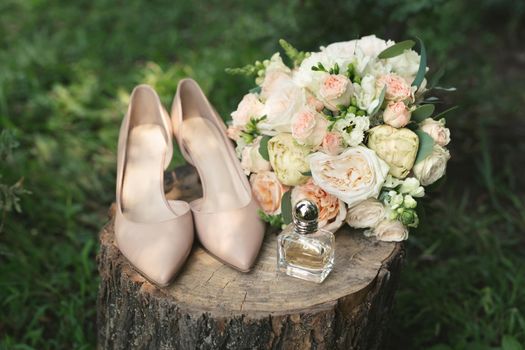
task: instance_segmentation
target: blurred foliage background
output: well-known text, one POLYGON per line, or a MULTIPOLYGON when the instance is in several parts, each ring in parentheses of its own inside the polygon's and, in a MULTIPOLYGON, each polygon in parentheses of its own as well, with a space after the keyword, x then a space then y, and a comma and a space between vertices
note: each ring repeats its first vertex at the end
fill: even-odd
POLYGON ((525 101, 525 1, 503 0, 389 0, 379 1, 361 0, 219 1, 1 0, 0 7, 0 349, 86 349, 95 347, 97 275, 96 268, 97 232, 106 220, 106 211, 114 196, 114 186, 117 131, 133 86, 140 83, 153 84, 168 107, 180 77, 191 76, 200 82, 225 118, 253 83, 245 78, 226 75, 224 68, 240 66, 267 57, 278 48, 277 39, 284 38, 302 50, 314 50, 320 45, 373 33, 396 40, 418 35, 425 41, 429 55, 430 76, 441 67, 446 69, 443 85, 456 86, 459 92, 447 95, 439 111, 457 103, 461 108, 447 117, 453 134, 447 184, 433 190, 425 203, 426 217, 419 230, 412 232, 407 245, 408 255, 397 297, 388 347, 392 349, 522 349, 525 342, 525 220, 524 182, 525 122, 522 112, 525 101))

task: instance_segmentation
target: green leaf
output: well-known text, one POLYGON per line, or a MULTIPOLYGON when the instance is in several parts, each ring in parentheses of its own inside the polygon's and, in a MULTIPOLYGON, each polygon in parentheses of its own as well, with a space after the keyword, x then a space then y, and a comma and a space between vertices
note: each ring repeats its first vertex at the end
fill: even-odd
POLYGON ((281 213, 283 220, 284 224, 288 224, 292 222, 292 215, 291 194, 291 189, 283 194, 281 201, 281 213))
POLYGON ((429 117, 432 115, 435 109, 435 106, 431 104, 420 105, 416 110, 415 109, 412 113, 411 118, 413 121, 420 122, 429 117))
POLYGON ((433 147, 435 143, 431 136, 421 130, 416 130, 415 132, 417 135, 419 139, 419 145, 418 152, 416 157, 415 164, 416 164, 423 160, 432 153, 433 147))
POLYGON ((510 335, 504 335, 502 340, 502 344, 501 349, 504 350, 523 350, 523 347, 518 340, 514 337, 510 335))
POLYGON ((257 86, 249 90, 250 93, 255 94, 259 94, 261 91, 262 90, 260 86, 257 86))
POLYGON ((301 51, 298 50, 285 40, 280 38, 279 43, 280 45, 283 49, 285 53, 292 62, 293 62, 294 66, 299 66, 304 59, 310 55, 310 53, 301 51))
POLYGON ((441 119, 444 115, 449 113, 450 112, 459 108, 459 106, 454 106, 440 113, 439 113, 433 117, 433 118, 437 120, 441 119))
POLYGON ((415 44, 416 43, 412 40, 407 40, 400 42, 382 51, 378 56, 378 58, 383 59, 391 58, 397 56, 401 54, 406 50, 408 50, 412 48, 415 44))
POLYGON ((444 67, 442 67, 437 71, 435 72, 430 80, 429 85, 429 89, 431 89, 435 87, 439 82, 444 75, 445 74, 445 70, 444 67))
POLYGON ((415 78, 412 84, 412 86, 416 86, 418 89, 425 77, 426 71, 426 66, 427 62, 426 51, 424 44, 422 40, 418 38, 415 38, 418 40, 420 47, 420 64, 415 78))
POLYGON ((301 174, 304 176, 310 176, 311 177, 312 176, 312 172, 310 171, 306 171, 308 172, 302 172, 301 174))
POLYGON ((383 103, 385 97, 386 91, 386 85, 385 85, 382 90, 379 97, 379 103, 371 114, 370 116, 375 116, 373 115, 377 114, 381 107, 383 103))
POLYGON ((263 136, 260 142, 259 149, 260 150, 258 150, 261 156, 267 161, 269 161, 268 142, 269 141, 271 137, 269 136, 263 136))
POLYGON ((453 92, 457 90, 455 87, 446 87, 437 86, 433 87, 434 90, 438 90, 448 92, 453 92))

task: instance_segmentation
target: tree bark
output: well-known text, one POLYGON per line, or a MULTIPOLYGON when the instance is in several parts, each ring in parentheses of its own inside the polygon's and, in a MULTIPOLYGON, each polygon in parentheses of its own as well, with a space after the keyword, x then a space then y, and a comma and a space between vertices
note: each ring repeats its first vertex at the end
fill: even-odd
MULTIPOLYGON (((134 270, 114 245, 113 221, 110 221, 100 232, 100 249, 98 260, 100 284, 97 307, 98 313, 98 348, 106 349, 380 349, 385 334, 404 255, 403 244, 380 242, 364 237, 361 232, 345 228, 336 233, 336 259, 334 270, 322 284, 307 282, 278 273, 276 269, 276 233, 267 233, 258 261, 250 273, 240 273, 212 258, 196 243, 188 261, 171 286, 164 288, 155 287, 134 270)), ((189 198, 199 195, 195 174, 185 168, 177 171, 169 189, 170 197, 189 198)))

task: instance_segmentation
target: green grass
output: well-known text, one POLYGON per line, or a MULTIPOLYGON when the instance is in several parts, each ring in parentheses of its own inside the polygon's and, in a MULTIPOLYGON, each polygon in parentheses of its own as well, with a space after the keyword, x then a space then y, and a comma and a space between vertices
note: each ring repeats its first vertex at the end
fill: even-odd
POLYGON ((13 133, 21 145, 0 163, 0 183, 10 186, 23 177, 28 194, 21 194, 22 213, 8 212, 0 238, 0 349, 94 348, 96 337, 95 314, 98 279, 96 271, 97 231, 106 219, 106 211, 113 198, 117 131, 133 86, 144 81, 157 88, 165 105, 169 107, 178 79, 191 75, 201 83, 223 116, 227 116, 250 85, 250 81, 226 75, 224 68, 240 66, 269 55, 278 48, 277 40, 282 37, 304 50, 313 49, 320 45, 371 33, 400 40, 416 35, 425 40, 433 71, 442 66, 448 71, 443 84, 455 85, 460 91, 446 100, 462 107, 447 120, 453 132, 452 155, 446 185, 434 189, 425 203, 424 225, 412 234, 407 244, 408 256, 396 300, 389 349, 520 349, 512 344, 525 343, 525 221, 524 181, 525 123, 520 107, 525 104, 525 72, 522 47, 525 7, 521 2, 484 0, 471 7, 468 1, 419 0, 415 1, 286 1, 130 1, 123 3, 106 0, 84 1, 4 0, 0 5, 0 127, 13 133))

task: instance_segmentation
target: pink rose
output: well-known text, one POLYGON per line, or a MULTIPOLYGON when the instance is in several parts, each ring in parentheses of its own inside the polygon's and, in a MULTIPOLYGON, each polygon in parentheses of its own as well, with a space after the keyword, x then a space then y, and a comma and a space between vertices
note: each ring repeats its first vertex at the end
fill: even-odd
POLYGON ((331 155, 336 155, 340 154, 343 150, 344 149, 343 144, 343 139, 340 133, 334 132, 327 132, 324 137, 322 143, 322 149, 324 153, 331 155))
POLYGON ((320 101, 313 95, 309 93, 307 94, 306 103, 307 105, 318 112, 320 112, 323 110, 324 106, 324 104, 320 101))
POLYGON ((317 206, 319 210, 319 227, 322 227, 335 231, 341 226, 346 215, 346 208, 343 202, 336 197, 326 192, 312 181, 311 177, 306 184, 294 187, 292 191, 291 198, 292 205, 293 205, 302 199, 308 199, 313 201, 317 206), (331 226, 327 228, 327 225, 331 226))
POLYGON ((400 101, 396 102, 392 101, 387 104, 387 105, 383 113, 383 119, 385 123, 393 127, 397 128, 401 128, 408 124, 410 120, 411 116, 411 112, 407 107, 404 102, 400 101))
POLYGON ((281 199, 284 192, 288 189, 280 183, 275 173, 270 171, 265 171, 250 175, 250 181, 253 195, 263 211, 269 215, 273 215, 280 214, 281 210, 281 199))
POLYGON ((319 91, 319 95, 327 108, 334 111, 338 110, 338 105, 342 105, 346 106, 350 103, 351 97, 353 93, 353 86, 350 80, 345 76, 340 74, 336 75, 330 74, 326 74, 325 78, 322 80, 321 85, 319 91))
POLYGON ((233 121, 233 126, 244 126, 252 118, 256 118, 261 117, 265 114, 263 113, 264 106, 259 100, 255 94, 250 93, 245 95, 239 104, 237 110, 231 113, 233 121))
POLYGON ((307 145, 316 146, 320 145, 326 132, 327 122, 321 115, 314 110, 307 107, 301 109, 293 116, 291 125, 292 135, 297 142, 302 145, 307 145))
POLYGON ((420 124, 420 128, 425 132, 430 135, 437 144, 441 146, 446 146, 450 141, 450 130, 445 127, 445 120, 443 119, 436 121, 431 118, 427 118, 420 124))
POLYGON ((394 74, 389 74, 381 76, 376 80, 376 86, 380 92, 386 84, 386 88, 385 99, 391 101, 401 101, 408 100, 413 101, 414 97, 412 87, 401 76, 394 74))

